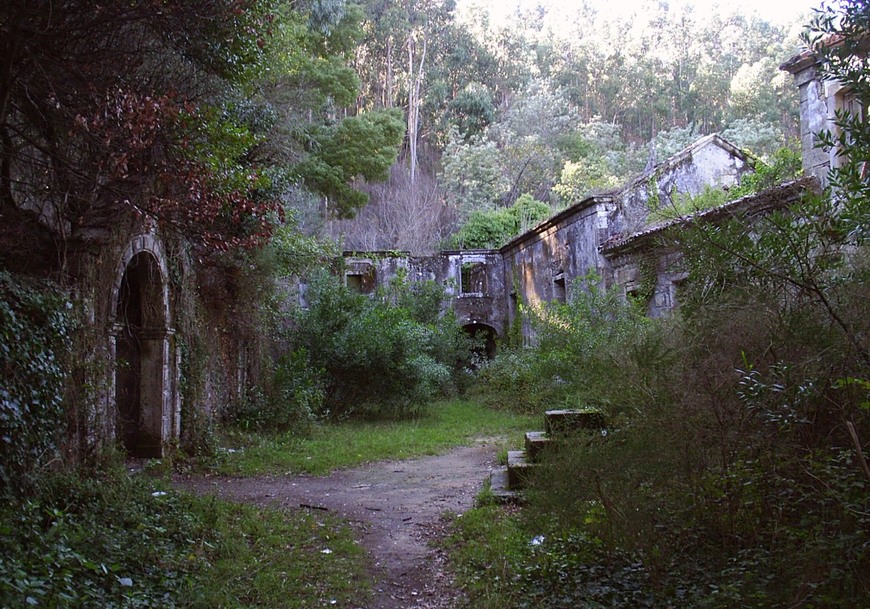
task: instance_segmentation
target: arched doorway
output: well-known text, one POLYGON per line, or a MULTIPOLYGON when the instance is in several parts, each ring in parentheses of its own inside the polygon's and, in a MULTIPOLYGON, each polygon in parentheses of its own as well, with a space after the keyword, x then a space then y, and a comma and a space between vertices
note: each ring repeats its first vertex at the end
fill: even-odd
POLYGON ((115 309, 115 435, 129 455, 140 457, 161 457, 167 434, 168 362, 169 358, 166 298, 163 273, 156 257, 149 251, 140 251, 130 256, 116 290, 115 309))
POLYGON ((474 353, 481 359, 491 359, 495 357, 496 351, 496 343, 497 333, 493 327, 477 322, 473 322, 463 326, 463 330, 475 341, 474 353))

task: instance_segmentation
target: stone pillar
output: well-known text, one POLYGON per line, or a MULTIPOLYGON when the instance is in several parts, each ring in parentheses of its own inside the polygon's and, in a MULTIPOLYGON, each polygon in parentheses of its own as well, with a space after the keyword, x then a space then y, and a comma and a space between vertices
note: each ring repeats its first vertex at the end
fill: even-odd
POLYGON ((780 67, 784 70, 790 72, 793 76, 800 95, 800 123, 802 162, 805 175, 817 177, 824 188, 828 183, 828 175, 831 165, 831 158, 828 152, 819 147, 818 133, 831 128, 828 94, 830 89, 820 80, 818 59, 815 55, 807 52, 794 58, 780 67))
POLYGON ((137 452, 143 456, 159 458, 165 456, 166 448, 175 438, 174 430, 176 417, 172 387, 173 372, 170 357, 171 351, 170 347, 172 331, 165 328, 145 329, 141 335, 141 416, 137 452))

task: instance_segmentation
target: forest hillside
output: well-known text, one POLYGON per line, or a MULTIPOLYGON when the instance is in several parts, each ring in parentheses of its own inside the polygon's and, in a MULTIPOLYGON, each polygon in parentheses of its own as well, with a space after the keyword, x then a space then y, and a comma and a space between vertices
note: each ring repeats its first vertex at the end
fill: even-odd
POLYGON ((521 230, 589 193, 612 189, 657 161, 661 161, 703 135, 715 133, 763 158, 797 138, 798 99, 790 76, 778 68, 800 48, 799 35, 809 15, 794 14, 791 25, 770 22, 728 6, 713 9, 702 3, 639 2, 631 15, 605 13, 588 2, 559 7, 513 5, 513 11, 497 3, 443 0, 408 3, 362 0, 362 38, 352 61, 362 85, 353 113, 381 108, 402 108, 407 129, 400 157, 385 183, 361 186, 371 197, 353 220, 330 221, 324 229, 346 249, 404 249, 420 255, 446 247, 494 246, 474 226, 500 223, 505 213, 522 216, 521 230), (528 197, 522 209, 511 209, 523 195, 528 197), (528 206, 528 198, 545 205, 528 206))

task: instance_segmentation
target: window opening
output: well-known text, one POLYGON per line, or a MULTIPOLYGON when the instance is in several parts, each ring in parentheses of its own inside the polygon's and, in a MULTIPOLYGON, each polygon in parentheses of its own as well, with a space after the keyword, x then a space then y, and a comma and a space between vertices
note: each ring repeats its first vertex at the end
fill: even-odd
POLYGON ((349 290, 359 293, 363 293, 363 279, 362 275, 356 274, 347 274, 346 277, 346 285, 349 290))
POLYGON ((553 278, 553 301, 561 303, 565 303, 567 300, 567 292, 564 274, 560 274, 553 278))
POLYGON ((487 289, 486 280, 486 265, 482 262, 468 262, 461 265, 460 285, 462 294, 477 294, 481 295, 485 294, 487 289))

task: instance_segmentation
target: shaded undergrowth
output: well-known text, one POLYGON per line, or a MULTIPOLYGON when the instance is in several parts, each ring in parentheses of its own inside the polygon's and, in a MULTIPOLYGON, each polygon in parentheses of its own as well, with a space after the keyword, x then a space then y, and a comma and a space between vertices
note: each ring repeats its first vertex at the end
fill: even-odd
POLYGON ((56 475, 40 482, 38 494, 5 502, 0 510, 0 607, 66 607, 70 608, 185 607, 282 607, 349 606, 366 595, 366 558, 345 524, 326 515, 314 515, 225 502, 178 493, 149 478, 118 471, 93 475, 56 475))

